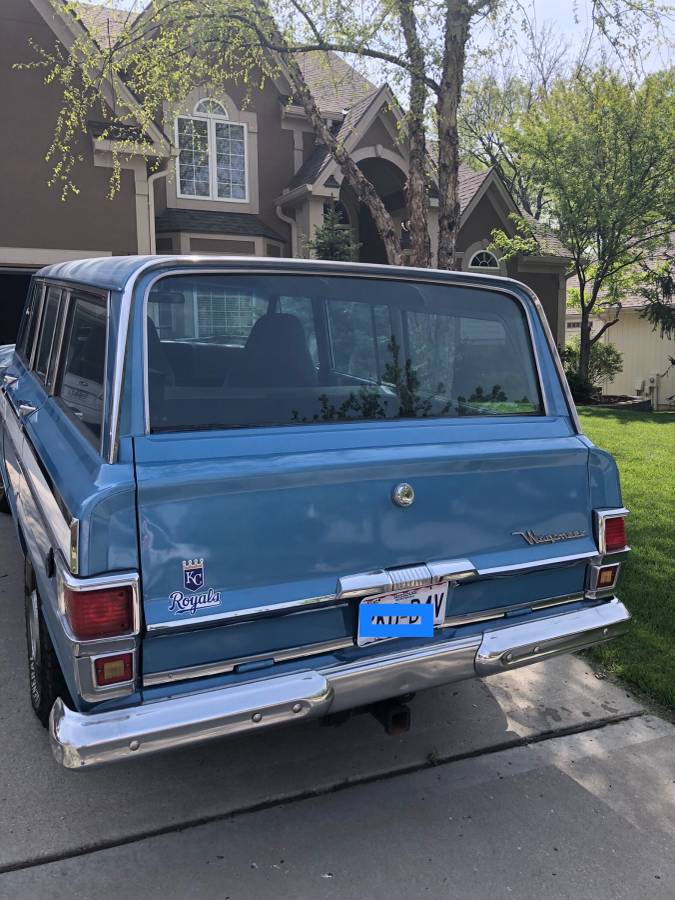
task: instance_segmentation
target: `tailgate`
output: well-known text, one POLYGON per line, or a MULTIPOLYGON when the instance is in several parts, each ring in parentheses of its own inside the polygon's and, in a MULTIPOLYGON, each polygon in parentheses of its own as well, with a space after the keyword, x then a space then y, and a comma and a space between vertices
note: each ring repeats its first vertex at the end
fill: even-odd
POLYGON ((515 439, 515 432, 531 429, 493 422, 426 427, 429 443, 409 445, 410 428, 388 425, 342 433, 339 447, 327 448, 326 433, 287 434, 274 456, 259 452, 261 436, 232 435, 225 454, 221 436, 203 435, 189 442, 165 435, 143 440, 136 453, 144 612, 149 634, 144 651, 145 672, 178 668, 354 637, 357 604, 334 601, 337 580, 351 574, 451 559, 468 559, 485 577, 462 585, 451 594, 447 612, 450 618, 582 591, 585 565, 489 578, 490 570, 526 565, 552 557, 593 552, 586 449, 561 420, 537 423, 537 437, 515 439), (402 481, 414 485, 415 502, 403 509, 392 503, 392 489, 402 481), (580 534, 562 543, 527 543, 526 532, 539 536, 580 534), (312 608, 303 612, 297 601, 309 601, 312 608), (257 618, 244 622, 246 612, 257 618))

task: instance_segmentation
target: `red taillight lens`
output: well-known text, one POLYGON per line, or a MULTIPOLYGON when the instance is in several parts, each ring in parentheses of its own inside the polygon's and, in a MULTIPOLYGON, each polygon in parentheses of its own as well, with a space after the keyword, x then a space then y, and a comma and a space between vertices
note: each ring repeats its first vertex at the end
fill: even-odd
POLYGON ((117 683, 130 681, 133 676, 132 653, 126 653, 119 655, 99 658, 95 660, 96 682, 98 686, 106 686, 117 683))
POLYGON ((626 546, 625 522, 623 517, 612 517, 605 520, 605 551, 609 553, 621 550, 626 546))
POLYGON ((84 640, 114 636, 128 633, 133 630, 133 592, 131 586, 87 591, 73 591, 64 586, 65 612, 72 631, 76 638, 84 640))

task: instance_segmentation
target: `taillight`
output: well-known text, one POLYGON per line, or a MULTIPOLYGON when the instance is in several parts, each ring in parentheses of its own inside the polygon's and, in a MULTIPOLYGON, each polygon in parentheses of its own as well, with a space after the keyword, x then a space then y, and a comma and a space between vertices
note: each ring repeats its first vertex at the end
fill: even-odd
POLYGON ((119 587, 90 590, 71 590, 65 584, 63 588, 64 600, 64 610, 74 636, 80 640, 87 640, 122 635, 132 632, 134 628, 133 615, 133 589, 128 585, 119 587))
POLYGON ((100 657, 95 660, 96 683, 100 687, 102 687, 132 680, 133 672, 132 653, 125 653, 112 656, 104 657, 100 657))
POLYGON ((623 550, 626 544, 625 519, 619 515, 615 517, 607 517, 605 520, 605 552, 610 553, 623 550))

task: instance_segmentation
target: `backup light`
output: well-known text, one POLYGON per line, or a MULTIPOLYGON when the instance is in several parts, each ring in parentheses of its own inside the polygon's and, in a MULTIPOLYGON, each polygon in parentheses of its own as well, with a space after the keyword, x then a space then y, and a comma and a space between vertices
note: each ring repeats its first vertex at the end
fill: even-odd
POLYGON ((100 657, 95 660, 96 683, 100 687, 111 685, 123 682, 127 682, 131 680, 133 676, 133 665, 131 652, 117 655, 105 657, 100 657))
POLYGON ((64 583, 64 611, 74 636, 81 641, 122 635, 133 631, 133 591, 130 585, 86 591, 69 589, 64 583))

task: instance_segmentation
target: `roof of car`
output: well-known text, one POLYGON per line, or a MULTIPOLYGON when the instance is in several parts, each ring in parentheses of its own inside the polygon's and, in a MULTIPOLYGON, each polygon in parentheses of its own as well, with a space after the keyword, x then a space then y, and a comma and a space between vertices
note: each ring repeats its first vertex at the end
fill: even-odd
POLYGON ((496 286, 509 284, 520 285, 518 281, 494 275, 404 267, 394 267, 382 264, 368 264, 352 262, 336 262, 310 259, 244 256, 221 256, 211 254, 202 256, 188 255, 150 256, 114 256, 75 260, 51 265, 43 268, 36 273, 37 277, 49 280, 72 283, 121 292, 129 281, 144 270, 161 269, 247 268, 262 272, 266 270, 315 273, 348 272, 355 275, 366 274, 394 277, 402 275, 409 277, 455 278, 468 283, 473 281, 494 282, 496 286))

